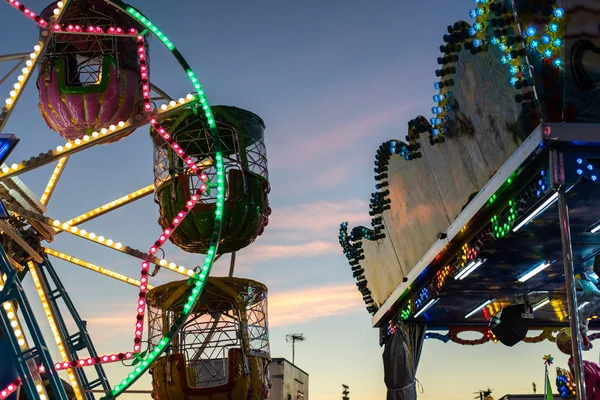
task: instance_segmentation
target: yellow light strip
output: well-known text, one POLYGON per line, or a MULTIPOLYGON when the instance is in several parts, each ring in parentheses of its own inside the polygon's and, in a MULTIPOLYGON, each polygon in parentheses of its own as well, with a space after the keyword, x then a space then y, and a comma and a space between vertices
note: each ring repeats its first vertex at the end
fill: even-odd
MULTIPOLYGON (((38 63, 46 48, 51 39, 50 31, 46 30, 42 32, 43 39, 36 44, 33 51, 26 62, 26 66, 21 70, 22 74, 18 76, 18 81, 14 84, 13 89, 8 97, 5 101, 0 114, 0 132, 2 132, 20 96, 23 89, 27 84, 34 72, 38 63)), ((64 0, 57 3, 50 21, 48 23, 48 27, 59 21, 69 1, 70 0, 64 0)))
MULTIPOLYGON (((26 338, 22 333, 23 331, 20 322, 11 302, 6 302, 3 306, 7 313, 9 320, 19 344, 21 350, 24 351, 28 350, 29 348, 26 338)), ((0 291, 2 291, 7 278, 5 273, 0 278, 0 291)))
MULTIPOLYGON (((7 314, 10 324, 17 339, 20 350, 24 352, 28 350, 29 348, 26 337, 23 332, 20 322, 18 318, 17 311, 14 307, 11 302, 4 302, 3 307, 7 314)), ((39 394, 41 400, 47 400, 48 398, 36 365, 33 359, 26 362, 32 374, 36 385, 36 389, 39 394)), ((0 291, 2 290, 6 281, 6 274, 0 276, 0 291)))
MULTIPOLYGON (((69 355, 63 343, 63 339, 60 334, 57 326, 54 314, 47 299, 46 291, 42 285, 38 274, 37 267, 33 262, 29 261, 28 263, 29 273, 30 273, 42 305, 56 343, 61 357, 64 362, 70 361, 69 355)), ((77 379, 71 368, 65 370, 66 371, 74 391, 75 395, 78 400, 84 400, 84 397, 82 393, 77 379)))
POLYGON ((89 211, 66 222, 67 225, 80 224, 100 216, 110 211, 140 199, 154 192, 154 185, 149 185, 136 191, 89 211))
POLYGON ((69 225, 58 220, 55 220, 50 223, 55 227, 58 228, 65 232, 81 237, 90 241, 135 257, 144 260, 148 260, 153 263, 169 269, 173 271, 189 277, 194 276, 194 271, 181 266, 179 266, 174 263, 170 263, 166 260, 151 256, 138 250, 125 246, 119 242, 115 242, 111 239, 108 239, 103 236, 95 234, 94 232, 88 232, 84 229, 80 229, 76 226, 69 225))
POLYGON ((21 207, 15 204, 11 204, 7 207, 12 211, 18 214, 38 221, 54 227, 71 234, 131 256, 141 260, 145 260, 178 273, 187 277, 192 277, 196 273, 192 270, 187 268, 157 257, 142 252, 138 250, 106 238, 79 228, 60 221, 51 219, 32 212, 21 207))
MULTIPOLYGON (((140 281, 110 270, 88 262, 74 257, 70 255, 52 249, 46 248, 44 250, 45 253, 61 259, 76 265, 101 274, 106 276, 138 287, 141 285, 140 281)), ((148 284, 147 289, 149 290, 153 288, 153 286, 148 284)))
POLYGON ((47 205, 58 181, 61 175, 68 160, 68 156, 60 158, 50 178, 42 195, 40 200, 42 204, 47 205))
MULTIPOLYGON (((111 125, 107 128, 103 128, 98 132, 94 132, 90 135, 86 135, 81 139, 70 141, 61 146, 57 146, 56 150, 51 150, 32 158, 1 168, 0 180, 4 180, 10 177, 15 176, 47 164, 66 156, 79 152, 95 145, 103 143, 124 133, 129 130, 136 129, 149 123, 149 117, 138 115, 133 119, 126 121, 120 121, 115 125, 111 125)), ((183 102, 177 103, 173 106, 169 105, 166 110, 154 114, 155 119, 160 120, 168 117, 174 114, 180 109, 197 100, 193 95, 189 94, 183 102)), ((2 121, 0 121, 0 129, 2 125, 2 121)))

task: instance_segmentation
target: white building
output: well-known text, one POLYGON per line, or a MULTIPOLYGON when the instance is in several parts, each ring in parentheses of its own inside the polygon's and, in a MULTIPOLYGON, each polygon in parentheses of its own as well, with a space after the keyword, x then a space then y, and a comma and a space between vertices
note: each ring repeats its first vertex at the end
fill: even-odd
POLYGON ((270 393, 269 400, 308 400, 309 386, 309 375, 290 362, 283 358, 273 358, 269 368, 273 385, 270 393))

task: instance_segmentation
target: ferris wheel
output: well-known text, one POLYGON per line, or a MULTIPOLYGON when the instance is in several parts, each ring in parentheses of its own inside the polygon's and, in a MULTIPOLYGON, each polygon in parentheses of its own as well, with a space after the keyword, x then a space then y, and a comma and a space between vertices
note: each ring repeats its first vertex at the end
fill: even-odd
POLYGON ((4 162, 18 142, 18 135, 2 134, 27 85, 35 78, 39 95, 39 111, 48 128, 67 140, 63 145, 20 162, 0 166, 0 392, 0 400, 18 398, 24 393, 28 399, 94 399, 94 393, 104 392, 104 399, 115 398, 126 392, 137 379, 149 370, 153 380, 152 396, 156 399, 266 399, 269 391, 268 364, 270 360, 267 317, 267 287, 256 281, 232 277, 236 251, 250 245, 264 230, 270 214, 268 198, 269 186, 263 120, 252 112, 229 106, 210 106, 197 76, 170 39, 139 10, 119 0, 64 0, 53 3, 38 14, 16 0, 5 0, 5 6, 28 18, 41 33, 31 52, 0 55, 0 61, 16 64, 0 81, 0 89, 13 77, 14 82, 0 112, 0 162, 4 162), (154 149, 154 183, 66 221, 52 219, 47 206, 70 157, 98 145, 114 143, 148 126, 154 149), (97 353, 85 322, 51 262, 54 257, 138 288, 138 296, 131 300, 132 347, 107 354, 97 353), (152 194, 159 209, 158 221, 163 233, 144 252, 80 226, 87 222, 152 194), (56 235, 71 235, 139 260, 139 277, 129 277, 50 247, 56 235), (192 92, 178 99, 152 83, 148 41, 153 35, 172 55, 191 84, 192 92), (41 197, 37 197, 18 177, 54 162, 56 166, 41 197), (190 268, 160 257, 163 245, 169 241, 186 252, 199 254, 200 265, 190 268), (214 264, 223 253, 232 253, 229 278, 208 277, 214 264), (40 300, 52 334, 45 337, 30 303, 40 300), (110 383, 103 366, 111 363, 123 363, 123 380, 110 383), (180 275, 182 279, 153 287, 152 278, 166 269, 180 275), (23 280, 32 279, 36 294, 23 291, 23 280), (52 359, 50 347, 57 349, 60 359, 52 359), (66 308, 69 314, 66 319, 60 310, 66 308))

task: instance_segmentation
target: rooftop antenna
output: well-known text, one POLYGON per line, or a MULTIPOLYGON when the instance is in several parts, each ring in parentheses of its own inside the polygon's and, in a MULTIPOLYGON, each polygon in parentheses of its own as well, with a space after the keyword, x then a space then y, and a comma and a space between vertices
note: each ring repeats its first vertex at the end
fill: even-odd
POLYGON ((302 333, 293 333, 295 334, 290 334, 286 335, 286 342, 290 343, 291 341, 292 345, 292 353, 293 351, 292 358, 292 364, 296 365, 295 364, 295 342, 298 341, 305 341, 306 339, 302 333))
POLYGON ((344 384, 342 384, 343 388, 343 395, 342 400, 350 400, 348 396, 349 394, 349 386, 344 384))

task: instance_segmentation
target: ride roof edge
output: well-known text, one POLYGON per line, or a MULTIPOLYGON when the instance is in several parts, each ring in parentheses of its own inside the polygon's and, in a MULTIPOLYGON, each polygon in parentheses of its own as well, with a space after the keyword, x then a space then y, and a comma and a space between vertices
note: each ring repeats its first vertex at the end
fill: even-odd
POLYGON ((543 150, 543 142, 577 145, 599 145, 600 141, 598 134, 600 130, 600 124, 580 123, 541 123, 527 138, 508 159, 463 210, 406 276, 404 282, 400 283, 372 318, 372 327, 379 327, 389 319, 393 313, 398 311, 404 298, 418 290, 421 285, 412 286, 420 279, 427 269, 442 252, 465 236, 463 229, 468 226, 475 230, 479 230, 480 226, 469 224, 485 206, 491 197, 500 189, 507 179, 543 150))

